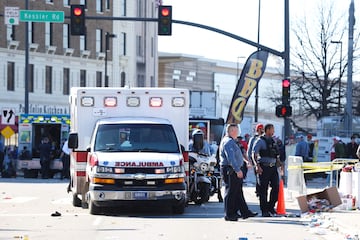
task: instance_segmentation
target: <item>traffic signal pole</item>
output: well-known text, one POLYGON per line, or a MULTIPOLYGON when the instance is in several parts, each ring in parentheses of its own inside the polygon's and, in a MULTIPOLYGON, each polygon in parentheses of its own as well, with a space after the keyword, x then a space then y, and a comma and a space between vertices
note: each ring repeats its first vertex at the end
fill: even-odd
MULTIPOLYGON (((290 74, 290 47, 289 22, 289 0, 284 0, 284 51, 284 79, 289 79, 289 83, 291 83, 290 74)), ((284 117, 284 140, 290 137, 291 133, 290 119, 288 117, 284 117)), ((290 98, 290 96, 288 100, 288 105, 291 105, 290 98)))

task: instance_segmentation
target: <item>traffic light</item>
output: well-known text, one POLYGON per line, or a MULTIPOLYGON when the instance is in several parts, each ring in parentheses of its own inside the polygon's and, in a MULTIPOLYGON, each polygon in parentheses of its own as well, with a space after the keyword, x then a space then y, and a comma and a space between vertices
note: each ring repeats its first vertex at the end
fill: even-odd
POLYGON ((75 35, 77 36, 86 34, 85 15, 85 5, 71 5, 71 35, 75 35))
POLYGON ((283 79, 282 82, 282 96, 283 104, 287 105, 288 103, 289 105, 290 97, 290 80, 288 79, 283 79))
POLYGON ((158 35, 171 35, 172 29, 172 6, 167 6, 161 5, 159 6, 158 17, 158 35))
POLYGON ((286 105, 282 104, 283 105, 277 105, 276 108, 276 116, 279 117, 290 117, 292 114, 292 107, 290 105, 286 105))

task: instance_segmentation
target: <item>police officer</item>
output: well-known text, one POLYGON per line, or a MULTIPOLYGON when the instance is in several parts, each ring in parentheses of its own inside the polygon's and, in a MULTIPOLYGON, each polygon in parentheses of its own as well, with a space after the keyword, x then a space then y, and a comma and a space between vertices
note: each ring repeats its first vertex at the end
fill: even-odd
POLYGON ((259 185, 259 190, 260 208, 262 212, 262 217, 270 217, 277 214, 274 208, 278 199, 279 185, 279 175, 277 169, 276 163, 279 153, 277 145, 273 139, 274 129, 273 124, 265 124, 265 134, 259 138, 255 143, 253 149, 253 158, 256 164, 256 171, 258 179, 259 185), (269 201, 268 198, 268 188, 269 184, 271 188, 269 201))
POLYGON ((220 160, 220 166, 222 178, 225 184, 225 195, 224 199, 225 215, 225 221, 237 221, 240 216, 236 213, 239 209, 242 218, 246 218, 256 216, 258 213, 251 212, 248 208, 247 204, 244 198, 242 186, 243 182, 243 173, 241 167, 243 164, 243 159, 241 150, 237 144, 236 140, 239 132, 238 125, 236 124, 229 124, 226 130, 226 134, 222 140, 220 144, 219 152, 220 160))

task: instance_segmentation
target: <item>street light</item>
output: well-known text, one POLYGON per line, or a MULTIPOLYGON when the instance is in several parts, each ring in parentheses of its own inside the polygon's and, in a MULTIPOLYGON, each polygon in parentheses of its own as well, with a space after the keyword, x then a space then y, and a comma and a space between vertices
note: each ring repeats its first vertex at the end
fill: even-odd
POLYGON ((338 110, 340 114, 341 104, 341 77, 342 61, 342 41, 331 41, 331 43, 338 44, 340 44, 340 53, 339 70, 339 86, 338 103, 338 110))
POLYGON ((108 32, 106 32, 105 37, 105 87, 109 87, 109 84, 107 72, 107 54, 109 50, 109 38, 114 38, 117 36, 114 34, 112 34, 108 32))

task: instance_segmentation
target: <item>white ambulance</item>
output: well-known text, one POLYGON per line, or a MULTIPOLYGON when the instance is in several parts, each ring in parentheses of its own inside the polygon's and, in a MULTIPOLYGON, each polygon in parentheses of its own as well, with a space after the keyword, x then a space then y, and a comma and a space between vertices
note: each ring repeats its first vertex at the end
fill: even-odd
POLYGON ((72 88, 70 97, 71 115, 71 125, 68 145, 72 149, 71 158, 71 179, 70 186, 73 196, 73 206, 88 206, 91 214, 100 214, 103 207, 116 207, 128 204, 134 205, 147 203, 160 204, 160 206, 169 206, 174 213, 183 213, 187 202, 187 188, 185 168, 188 163, 187 155, 189 136, 188 132, 189 120, 189 93, 187 89, 165 88, 72 88))

